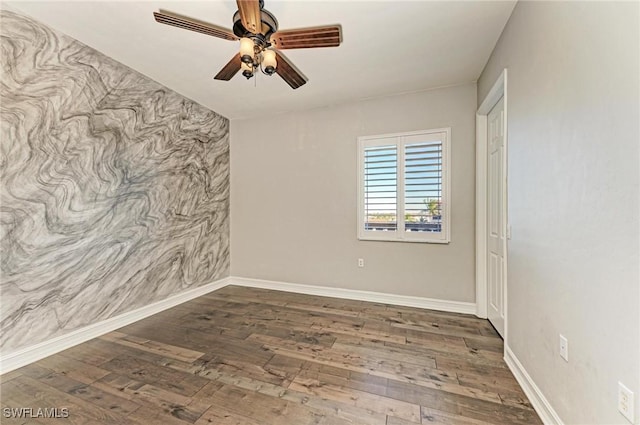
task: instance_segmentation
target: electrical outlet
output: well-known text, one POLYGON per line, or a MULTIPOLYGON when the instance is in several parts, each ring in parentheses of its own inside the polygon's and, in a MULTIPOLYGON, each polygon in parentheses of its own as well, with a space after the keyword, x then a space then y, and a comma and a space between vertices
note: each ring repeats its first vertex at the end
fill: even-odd
POLYGON ((559 350, 560 355, 564 360, 568 362, 568 341, 561 333, 560 335, 560 352, 559 350))
POLYGON ((358 267, 362 268, 366 265, 364 265, 364 260, 363 258, 359 258, 358 261, 358 267))
POLYGON ((630 390, 624 385, 620 382, 618 382, 618 409, 632 424, 634 420, 634 393, 630 390))

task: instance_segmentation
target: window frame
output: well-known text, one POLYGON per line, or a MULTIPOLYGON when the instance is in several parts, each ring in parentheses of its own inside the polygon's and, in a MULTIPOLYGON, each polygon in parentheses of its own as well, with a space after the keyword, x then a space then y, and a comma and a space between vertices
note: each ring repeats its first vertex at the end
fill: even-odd
POLYGON ((359 240, 399 242, 425 243, 450 244, 451 211, 450 180, 451 171, 450 162, 450 149, 451 131, 450 127, 408 132, 384 134, 358 137, 357 143, 358 155, 358 207, 357 218, 358 228, 357 235, 359 240), (442 134, 442 193, 441 197, 442 207, 442 232, 405 232, 405 172, 405 146, 421 142, 428 142, 432 139, 442 134), (396 231, 374 231, 365 229, 365 201, 364 197, 365 157, 365 148, 396 145, 397 155, 396 196, 396 231), (421 139, 426 136, 427 140, 421 139))

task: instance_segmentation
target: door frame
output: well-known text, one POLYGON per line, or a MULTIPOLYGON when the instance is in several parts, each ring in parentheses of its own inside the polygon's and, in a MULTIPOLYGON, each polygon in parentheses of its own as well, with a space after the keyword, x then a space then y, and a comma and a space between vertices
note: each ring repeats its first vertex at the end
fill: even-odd
POLYGON ((487 245, 487 222, 488 144, 487 132, 488 128, 488 114, 502 97, 504 98, 504 124, 503 191, 503 203, 502 207, 503 219, 503 230, 506 237, 504 243, 504 292, 503 297, 505 321, 504 340, 507 340, 508 325, 507 292, 507 267, 508 261, 507 241, 510 237, 507 212, 508 198, 508 192, 507 188, 508 176, 507 159, 508 155, 507 108, 507 69, 505 68, 497 79, 493 86, 480 105, 476 113, 476 315, 481 318, 488 318, 487 267, 488 254, 487 245))

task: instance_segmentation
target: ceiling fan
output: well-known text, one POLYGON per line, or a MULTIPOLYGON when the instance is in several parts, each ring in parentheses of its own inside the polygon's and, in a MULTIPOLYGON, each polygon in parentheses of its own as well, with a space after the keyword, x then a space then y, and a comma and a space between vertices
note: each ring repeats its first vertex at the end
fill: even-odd
POLYGON ((153 13, 157 22, 233 41, 240 40, 240 52, 233 57, 214 78, 218 80, 229 81, 239 70, 248 79, 254 76, 259 68, 266 75, 277 74, 294 89, 303 85, 309 80, 279 50, 339 46, 342 40, 341 25, 334 25, 284 30, 280 31, 275 16, 264 8, 264 0, 237 0, 238 9, 233 17, 233 30, 163 10, 153 13))

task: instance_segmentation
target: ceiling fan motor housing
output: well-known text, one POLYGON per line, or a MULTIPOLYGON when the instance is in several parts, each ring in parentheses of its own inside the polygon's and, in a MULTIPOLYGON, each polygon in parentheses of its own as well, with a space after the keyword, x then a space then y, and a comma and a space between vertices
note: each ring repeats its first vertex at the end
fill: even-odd
MULTIPOLYGON (((261 22, 262 24, 261 33, 255 34, 249 31, 243 26, 239 11, 236 11, 233 17, 233 33, 240 38, 246 37, 254 39, 256 43, 268 48, 270 44, 270 36, 278 30, 278 24, 277 20, 273 14, 267 10, 261 8, 261 22)), ((262 7, 263 2, 260 2, 262 7)))

